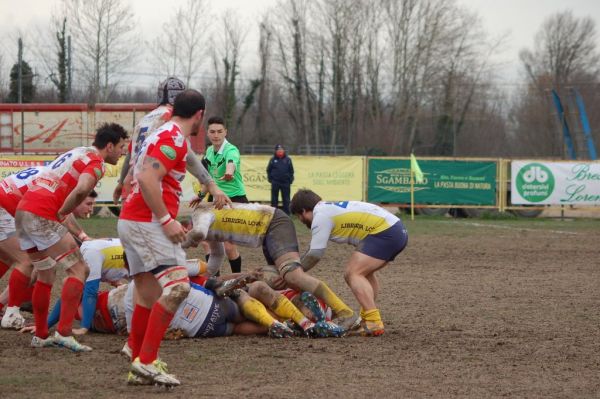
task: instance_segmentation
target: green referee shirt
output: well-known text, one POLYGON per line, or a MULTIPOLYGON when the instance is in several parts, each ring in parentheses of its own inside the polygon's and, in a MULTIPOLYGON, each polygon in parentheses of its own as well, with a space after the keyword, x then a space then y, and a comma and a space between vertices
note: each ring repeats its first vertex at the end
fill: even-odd
POLYGON ((240 160, 240 152, 236 146, 225 140, 218 152, 215 153, 214 148, 211 144, 206 150, 205 157, 208 167, 208 171, 213 178, 218 187, 229 197, 233 197, 246 195, 241 173, 240 160), (236 166, 232 181, 219 180, 224 176, 226 170, 226 166, 228 162, 233 162, 236 166))

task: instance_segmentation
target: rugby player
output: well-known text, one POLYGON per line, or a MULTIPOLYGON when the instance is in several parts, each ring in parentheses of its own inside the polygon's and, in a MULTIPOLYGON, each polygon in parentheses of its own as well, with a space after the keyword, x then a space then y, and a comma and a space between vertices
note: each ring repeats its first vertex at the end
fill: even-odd
MULTIPOLYGON (((159 84, 157 96, 159 104, 157 108, 142 117, 134 129, 129 145, 127 154, 123 163, 118 183, 113 192, 113 200, 116 205, 121 197, 125 199, 131 190, 131 185, 133 178, 132 167, 145 139, 158 128, 170 120, 173 112, 173 106, 176 96, 185 90, 185 84, 179 79, 174 77, 170 77, 159 84)), ((216 184, 208 172, 189 147, 188 142, 188 153, 186 161, 186 169, 204 185, 214 198, 217 207, 220 207, 231 202, 229 199, 216 184)))
POLYGON ((180 223, 175 219, 178 213, 181 190, 181 182, 185 176, 188 153, 188 137, 198 134, 204 116, 205 98, 196 90, 186 90, 175 97, 171 120, 150 134, 143 142, 134 164, 132 190, 124 202, 118 222, 118 232, 128 260, 130 272, 136 284, 136 305, 133 313, 130 337, 133 359, 130 372, 155 383, 169 387, 181 384, 173 375, 166 373, 157 361, 159 348, 165 332, 179 305, 188 295, 190 286, 186 268, 186 256, 180 244, 185 240, 185 232, 180 223))
MULTIPOLYGON (((234 203, 230 208, 216 209, 209 203, 199 203, 192 215, 192 229, 188 232, 187 239, 183 246, 197 246, 199 242, 206 240, 211 247, 211 259, 224 251, 222 247, 224 241, 229 241, 238 245, 248 247, 258 247, 262 245, 263 253, 268 265, 274 266, 285 284, 301 291, 306 291, 323 300, 331 307, 340 326, 348 328, 358 321, 358 317, 354 313, 325 283, 304 272, 301 266, 296 233, 292 220, 282 211, 269 206, 257 204, 242 204, 234 203)), ((219 270, 212 270, 209 263, 209 272, 213 274, 219 270)), ((274 288, 283 288, 275 282, 274 288)))
POLYGON ((361 306, 361 324, 355 333, 365 336, 378 336, 384 334, 384 325, 375 301, 379 286, 375 272, 386 266, 391 261, 405 248, 408 238, 407 231, 399 218, 382 208, 373 204, 357 201, 328 202, 322 201, 320 196, 308 189, 301 189, 293 197, 291 203, 291 212, 311 230, 312 237, 309 250, 302 256, 302 268, 307 271, 314 267, 323 256, 329 240, 338 243, 347 243, 356 247, 345 267, 344 278, 361 306))
POLYGON ((92 147, 78 147, 59 156, 38 174, 33 180, 17 206, 15 218, 16 227, 21 249, 26 251, 37 273, 37 277, 32 296, 32 303, 36 328, 36 333, 31 342, 31 347, 62 346, 77 352, 90 351, 90 347, 78 343, 72 335, 72 323, 79 304, 88 269, 82 258, 74 238, 62 224, 78 205, 85 200, 104 174, 104 162, 115 165, 124 151, 127 137, 127 133, 123 127, 115 123, 102 125, 97 129, 92 147), (66 270, 67 277, 62 288, 61 298, 62 304, 58 327, 53 337, 49 337, 47 320, 51 291, 56 275, 56 267, 61 267, 66 270))

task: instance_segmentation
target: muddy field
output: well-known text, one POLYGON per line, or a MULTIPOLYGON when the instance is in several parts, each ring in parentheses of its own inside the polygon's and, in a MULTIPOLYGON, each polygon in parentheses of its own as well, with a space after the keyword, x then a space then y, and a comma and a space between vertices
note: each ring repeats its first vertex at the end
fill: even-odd
MULTIPOLYGON (((386 398, 498 398, 596 398, 600 396, 600 263, 599 259, 600 221, 547 221, 495 220, 473 221, 436 218, 422 218, 407 224, 410 236, 408 247, 395 262, 380 273, 381 287, 379 302, 387 333, 380 338, 300 339, 275 340, 264 337, 242 337, 171 341, 163 344, 160 354, 183 385, 168 392, 154 387, 128 387, 125 382, 128 363, 117 353, 125 340, 121 337, 93 334, 81 340, 95 349, 90 354, 74 354, 62 349, 29 349, 30 336, 0 330, 0 398, 92 397, 97 398, 137 397, 238 397, 261 398, 297 397, 386 398)), ((314 273, 325 280, 354 308, 358 307, 342 278, 343 262, 349 254, 350 247, 332 244, 314 273)), ((115 220, 87 220, 88 232, 110 236, 115 220)), ((244 269, 261 264, 262 251, 242 249, 244 269)), ((307 229, 299 226, 302 251, 308 243, 307 229)), ((7 276, 0 283, 4 288, 7 276)))

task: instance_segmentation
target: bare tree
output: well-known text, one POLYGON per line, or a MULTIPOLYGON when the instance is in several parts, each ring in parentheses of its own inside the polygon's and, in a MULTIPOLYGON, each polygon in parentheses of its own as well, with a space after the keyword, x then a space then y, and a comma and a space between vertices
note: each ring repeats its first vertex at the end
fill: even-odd
POLYGON ((156 62, 159 72, 166 75, 181 75, 186 85, 190 85, 193 74, 198 71, 203 61, 203 57, 206 53, 206 49, 203 45, 206 41, 212 19, 212 15, 208 12, 209 8, 206 0, 188 0, 185 5, 177 9, 167 22, 163 23, 163 28, 158 36, 154 39, 151 48, 154 55, 153 62, 156 62))
POLYGON ((136 53, 137 41, 134 37, 135 29, 131 7, 120 0, 63 0, 75 43, 74 53, 76 54, 83 76, 91 90, 90 101, 95 102, 108 100, 109 96, 117 84, 115 77, 117 73, 130 63, 136 53))
MULTIPOLYGON (((240 71, 241 51, 247 31, 240 19, 239 15, 233 10, 226 10, 222 15, 221 20, 223 29, 218 36, 217 42, 213 44, 212 52, 213 62, 216 75, 216 82, 218 89, 217 96, 221 98, 222 112, 224 118, 227 125, 232 126, 235 120, 237 98, 236 93, 240 71), (221 81, 221 73, 222 71, 223 81, 221 81)), ((250 91, 256 90, 256 84, 250 91)))

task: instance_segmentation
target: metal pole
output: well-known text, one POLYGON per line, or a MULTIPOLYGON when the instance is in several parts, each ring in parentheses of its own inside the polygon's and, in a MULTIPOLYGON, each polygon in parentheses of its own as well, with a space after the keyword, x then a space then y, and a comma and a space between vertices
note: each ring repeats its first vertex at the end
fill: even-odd
MULTIPOLYGON (((23 100, 22 91, 22 77, 23 73, 22 68, 23 43, 21 37, 18 40, 18 103, 22 105, 23 100)), ((24 111, 21 105, 21 154, 24 154, 25 135, 24 116, 24 111)))
POLYGON ((71 40, 71 36, 69 35, 67 39, 67 102, 72 102, 72 55, 71 40))

